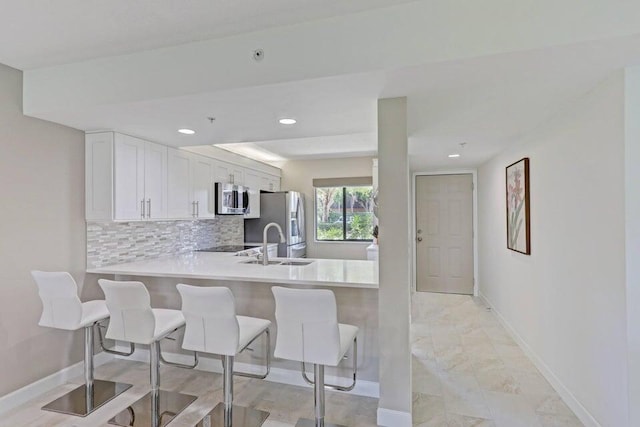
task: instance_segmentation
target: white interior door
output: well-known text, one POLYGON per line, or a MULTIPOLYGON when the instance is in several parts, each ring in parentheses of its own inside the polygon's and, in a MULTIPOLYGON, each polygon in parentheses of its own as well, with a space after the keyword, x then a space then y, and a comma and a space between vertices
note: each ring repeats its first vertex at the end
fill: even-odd
POLYGON ((417 176, 416 181, 416 258, 417 291, 465 294, 473 294, 474 283, 473 236, 473 179, 471 174, 461 174, 459 175, 447 175, 417 176))

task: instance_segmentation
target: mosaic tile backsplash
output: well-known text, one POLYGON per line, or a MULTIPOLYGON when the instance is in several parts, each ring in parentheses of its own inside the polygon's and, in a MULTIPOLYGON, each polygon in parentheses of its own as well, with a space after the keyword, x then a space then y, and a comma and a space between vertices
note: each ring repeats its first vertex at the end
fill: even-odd
POLYGON ((242 216, 221 216, 213 219, 199 220, 144 222, 87 222, 87 267, 92 268, 148 259, 220 245, 241 245, 244 241, 244 220, 242 216))

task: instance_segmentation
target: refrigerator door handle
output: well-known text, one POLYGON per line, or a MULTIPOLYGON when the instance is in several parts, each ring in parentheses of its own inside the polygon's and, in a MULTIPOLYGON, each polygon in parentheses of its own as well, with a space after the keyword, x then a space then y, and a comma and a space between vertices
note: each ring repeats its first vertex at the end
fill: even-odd
POLYGON ((299 196, 297 200, 296 213, 296 220, 297 234, 298 236, 302 236, 300 228, 300 208, 301 202, 300 204, 300 200, 299 196))

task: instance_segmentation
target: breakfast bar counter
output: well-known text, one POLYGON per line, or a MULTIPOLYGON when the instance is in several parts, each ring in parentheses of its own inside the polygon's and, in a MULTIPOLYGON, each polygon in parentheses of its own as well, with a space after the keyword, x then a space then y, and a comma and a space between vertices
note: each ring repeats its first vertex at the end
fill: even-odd
MULTIPOLYGON (((190 252, 177 255, 101 267, 91 267, 87 269, 91 281, 103 276, 120 280, 137 280, 143 282, 149 290, 153 307, 181 309, 181 301, 175 285, 182 283, 198 286, 224 286, 229 288, 234 296, 237 314, 266 319, 272 321, 272 349, 277 331, 274 314, 275 304, 271 288, 277 286, 300 288, 330 289, 335 293, 339 322, 355 325, 360 329, 358 337, 358 384, 353 393, 373 396, 377 396, 378 366, 378 270, 376 261, 324 259, 298 259, 294 261, 311 262, 307 265, 265 265, 246 263, 256 258, 220 252, 190 252)), ((303 385, 299 363, 277 359, 273 359, 272 380, 303 385)), ((254 351, 238 356, 239 366, 257 372, 265 361, 259 345, 254 351)), ((327 368, 328 381, 343 381, 349 377, 350 362, 338 368, 327 368)), ((162 350, 172 353, 183 353, 178 343, 165 343, 162 350)), ((274 258, 270 261, 289 261, 283 258, 274 258)))
MULTIPOLYGON (((252 258, 226 253, 190 252, 185 254, 101 267, 88 268, 87 273, 174 278, 208 279, 215 280, 253 282, 276 284, 318 285, 321 286, 378 289, 378 273, 376 261, 360 260, 316 259, 301 259, 297 261, 309 261, 309 265, 278 265, 246 264, 252 258)), ((273 258, 274 261, 286 261, 281 258, 273 258)))

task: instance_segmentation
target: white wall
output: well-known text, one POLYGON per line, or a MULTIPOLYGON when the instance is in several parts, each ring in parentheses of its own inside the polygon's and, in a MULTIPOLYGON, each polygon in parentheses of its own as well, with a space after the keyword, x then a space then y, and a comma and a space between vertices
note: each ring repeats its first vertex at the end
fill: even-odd
MULTIPOLYGON (((42 310, 36 287, 29 272, 34 269, 70 271, 82 286, 85 262, 84 186, 84 136, 82 132, 22 115, 22 72, 0 65, 0 297, 0 396, 4 395, 81 360, 82 354, 82 335, 42 328, 37 325, 42 310)), ((83 289, 83 298, 96 290, 83 289)))
POLYGON ((640 425, 640 276, 640 211, 640 157, 640 93, 640 67, 634 67, 626 70, 625 75, 625 181, 626 215, 626 270, 627 326, 629 362, 629 391, 630 425, 635 426, 640 425))
POLYGON ((359 157, 357 158, 345 158, 289 161, 283 164, 282 171, 281 186, 282 190, 292 190, 304 193, 306 198, 306 206, 307 257, 312 258, 363 259, 367 257, 366 248, 371 242, 342 242, 332 243, 315 241, 315 206, 313 182, 313 178, 334 178, 372 176, 372 169, 373 165, 371 157, 359 157))
POLYGON ((587 425, 593 425, 588 413, 602 426, 621 427, 630 425, 628 419, 625 277, 624 118, 624 76, 620 71, 570 106, 562 113, 526 136, 522 143, 490 160, 479 168, 479 227, 480 291, 559 382, 565 387, 569 402, 587 425), (506 250, 505 209, 505 166, 525 156, 530 158, 531 194, 531 257, 506 250))

